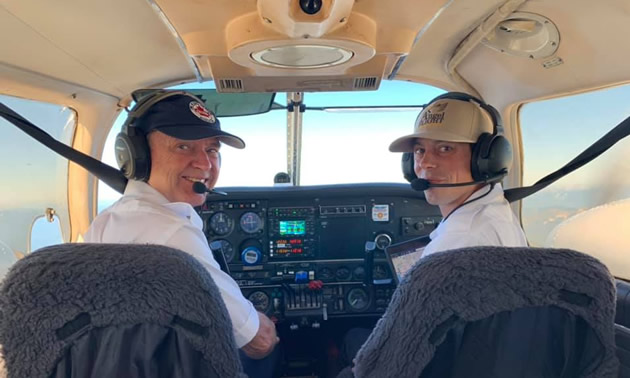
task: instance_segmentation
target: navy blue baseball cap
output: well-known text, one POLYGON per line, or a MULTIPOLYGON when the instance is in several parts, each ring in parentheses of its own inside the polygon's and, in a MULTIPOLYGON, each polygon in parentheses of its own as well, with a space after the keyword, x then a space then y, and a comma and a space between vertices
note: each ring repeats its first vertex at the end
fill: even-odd
MULTIPOLYGON (((161 100, 156 97, 157 102, 150 104, 148 109, 141 114, 134 123, 134 127, 143 130, 146 135, 153 131, 158 131, 175 138, 185 140, 196 140, 211 137, 215 137, 221 142, 236 148, 241 149, 245 147, 245 143, 241 138, 221 130, 220 123, 212 111, 208 110, 204 105, 202 101, 192 94, 183 93, 166 96, 161 100)), ((140 108, 143 104, 138 104, 140 108)))

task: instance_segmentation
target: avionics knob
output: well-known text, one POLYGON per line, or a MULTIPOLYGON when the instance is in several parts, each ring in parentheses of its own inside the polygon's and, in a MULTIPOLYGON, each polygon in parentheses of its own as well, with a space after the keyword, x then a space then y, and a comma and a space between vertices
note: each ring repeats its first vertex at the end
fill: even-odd
POLYGON ((256 247, 251 246, 244 249, 241 254, 241 259, 244 265, 250 265, 248 266, 260 264, 262 260, 262 254, 260 250, 256 247))
POLYGON ((381 250, 383 250, 391 245, 392 241, 392 239, 389 235, 385 233, 381 233, 376 236, 374 242, 375 243, 377 248, 381 250))

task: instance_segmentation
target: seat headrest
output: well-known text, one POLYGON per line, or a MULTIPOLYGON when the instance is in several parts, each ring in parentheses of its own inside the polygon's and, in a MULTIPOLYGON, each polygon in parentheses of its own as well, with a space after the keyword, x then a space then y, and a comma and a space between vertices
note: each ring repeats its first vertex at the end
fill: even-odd
POLYGON ((101 244, 78 243, 57 245, 38 250, 16 263, 8 273, 0 291, 0 342, 4 347, 4 355, 9 369, 19 361, 30 361, 30 366, 20 365, 25 371, 11 371, 16 376, 42 376, 52 368, 70 342, 59 337, 59 331, 70 322, 88 318, 91 327, 105 327, 110 325, 148 323, 171 326, 175 318, 191 322, 202 327, 204 332, 189 332, 183 327, 180 331, 208 361, 221 357, 220 376, 229 375, 241 370, 230 321, 219 291, 207 270, 192 256, 176 249, 157 245, 101 244))
POLYGON ((496 313, 528 307, 545 306, 558 306, 583 318, 595 331, 606 348, 606 355, 599 371, 614 371, 615 367, 613 325, 615 298, 613 279, 605 266, 593 257, 572 250, 555 249, 492 247, 471 247, 434 254, 420 260, 401 281, 386 312, 358 354, 355 370, 356 376, 365 377, 396 376, 402 377, 419 372, 431 361, 437 345, 442 342, 450 326, 457 321, 470 322, 486 318, 496 313), (415 351, 412 353, 400 353, 400 351, 415 351))

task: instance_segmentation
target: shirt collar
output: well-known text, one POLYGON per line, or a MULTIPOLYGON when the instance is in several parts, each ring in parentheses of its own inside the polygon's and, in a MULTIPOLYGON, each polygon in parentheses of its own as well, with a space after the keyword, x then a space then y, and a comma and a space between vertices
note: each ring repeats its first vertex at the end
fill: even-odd
POLYGON ((162 194, 156 189, 145 182, 136 180, 129 180, 126 187, 124 194, 127 198, 141 198, 145 201, 164 206, 172 211, 177 215, 183 218, 190 220, 196 227, 201 228, 203 227, 203 222, 190 203, 180 202, 171 202, 162 194))
POLYGON ((488 192, 489 186, 492 184, 488 184, 483 186, 472 194, 465 202, 468 202, 480 197, 487 193, 488 193, 486 197, 482 198, 475 202, 482 204, 491 202, 496 201, 497 197, 499 196, 503 197, 503 191, 502 187, 500 183, 496 183, 489 193, 488 192))
POLYGON ((156 189, 151 186, 145 182, 141 181, 133 180, 129 180, 125 189, 124 195, 128 197, 140 197, 144 200, 146 200, 156 204, 165 205, 169 203, 168 199, 164 196, 156 189))
POLYGON ((504 193, 500 183, 496 183, 491 189, 491 184, 484 185, 468 197, 460 207, 454 209, 450 215, 446 218, 441 220, 438 226, 431 234, 431 238, 439 233, 439 227, 447 221, 454 217, 455 218, 476 210, 484 205, 495 202, 501 202, 504 198, 504 193))

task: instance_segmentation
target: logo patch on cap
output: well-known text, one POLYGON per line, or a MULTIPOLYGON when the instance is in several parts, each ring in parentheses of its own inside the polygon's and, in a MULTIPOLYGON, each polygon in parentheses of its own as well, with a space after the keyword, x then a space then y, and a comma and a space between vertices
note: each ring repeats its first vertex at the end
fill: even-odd
POLYGON ((445 110, 448 104, 446 101, 442 103, 438 103, 434 105, 429 109, 428 109, 423 113, 421 118, 417 126, 421 126, 425 124, 439 124, 443 122, 445 114, 445 110))
POLYGON ((213 113, 212 113, 208 110, 200 103, 196 101, 192 101, 191 103, 190 101, 189 107, 191 111, 194 115, 200 119, 209 123, 215 123, 216 119, 213 113))

